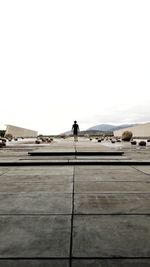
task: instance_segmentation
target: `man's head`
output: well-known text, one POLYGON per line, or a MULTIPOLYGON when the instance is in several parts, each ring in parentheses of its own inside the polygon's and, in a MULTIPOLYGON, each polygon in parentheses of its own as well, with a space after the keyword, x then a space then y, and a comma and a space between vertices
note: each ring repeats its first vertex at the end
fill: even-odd
POLYGON ((77 121, 74 121, 74 123, 77 123, 77 121))

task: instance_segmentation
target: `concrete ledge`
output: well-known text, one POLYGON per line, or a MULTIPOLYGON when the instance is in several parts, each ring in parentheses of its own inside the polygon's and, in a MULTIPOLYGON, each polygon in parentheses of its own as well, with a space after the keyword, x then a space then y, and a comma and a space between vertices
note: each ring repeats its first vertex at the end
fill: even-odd
POLYGON ((122 160, 124 161, 118 160, 79 160, 40 160, 35 161, 29 160, 22 160, 20 161, 6 161, 0 162, 0 166, 19 166, 40 166, 63 165, 102 165, 115 165, 119 166, 140 165, 150 165, 150 161, 132 160, 122 160))
POLYGON ((40 152, 37 151, 33 152, 29 152, 27 153, 31 156, 120 156, 124 154, 124 152, 122 151, 75 151, 73 152, 69 151, 65 152, 67 151, 61 152, 63 151, 53 152, 46 151, 40 152))

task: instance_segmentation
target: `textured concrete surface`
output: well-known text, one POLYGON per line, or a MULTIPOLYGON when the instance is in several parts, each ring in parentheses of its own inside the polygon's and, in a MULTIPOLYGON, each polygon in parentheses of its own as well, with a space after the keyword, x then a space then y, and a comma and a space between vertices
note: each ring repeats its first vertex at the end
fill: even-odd
MULTIPOLYGON (((88 164, 83 166, 50 166, 0 167, 0 267, 24 267, 29 266, 34 267, 86 267, 146 267, 150 266, 150 166, 121 166, 115 165, 104 166, 102 165, 88 166, 88 164)), ((108 148, 103 144, 87 140, 79 139, 79 143, 75 144, 70 140, 65 140, 55 141, 52 144, 36 146, 35 144, 12 143, 6 150, 0 150, 0 160, 18 160, 27 159, 30 163, 30 158, 27 153, 34 150, 61 151, 97 151, 110 150, 110 145, 108 148)), ((130 144, 111 146, 112 151, 119 150, 125 150, 125 157, 142 159, 146 159, 150 158, 149 147, 144 150, 132 148, 130 144)), ((63 159, 62 157, 53 159, 58 161, 63 159)), ((111 156, 106 159, 111 162, 111 156)), ((48 159, 36 158, 43 161, 48 159)), ((98 160, 91 156, 91 160, 98 160)), ((123 155, 122 160, 125 160, 123 155)))
POLYGON ((115 193, 124 192, 149 192, 150 194, 150 182, 119 182, 121 181, 115 182, 91 182, 87 181, 86 183, 84 182, 75 182, 75 193, 95 193, 108 192, 106 193, 113 192, 117 192, 115 193))
POLYGON ((107 215, 97 216, 96 215, 90 216, 86 215, 82 216, 77 214, 74 219, 73 240, 73 256, 78 257, 104 257, 108 258, 115 257, 150 257, 150 216, 144 215, 140 216, 130 215, 120 215, 114 216, 107 215))
POLYGON ((0 216, 0 258, 13 257, 38 257, 69 257, 70 241, 70 216, 64 216, 66 215, 58 216, 22 216, 0 216))
POLYGON ((0 193, 5 193, 7 190, 7 193, 24 193, 39 192, 48 193, 46 192, 57 193, 71 193, 72 191, 72 183, 53 184, 47 183, 34 183, 36 184, 28 183, 24 183, 18 182, 20 183, 1 183, 0 189, 0 193))
POLYGON ((99 259, 93 260, 93 259, 91 260, 73 260, 73 262, 72 267, 106 267, 149 267, 150 265, 150 259, 115 259, 107 260, 109 259, 102 260, 104 259, 99 259))
POLYGON ((132 194, 127 193, 125 194, 114 194, 110 193, 112 194, 75 194, 74 199, 74 210, 75 214, 128 214, 150 214, 150 194, 136 194, 138 193, 132 194))
POLYGON ((136 169, 146 174, 149 174, 150 176, 150 166, 136 166, 136 169))
POLYGON ((15 260, 10 259, 12 260, 0 260, 0 266, 3 267, 69 267, 69 260, 59 259, 61 260, 54 259, 50 260, 42 259, 37 260, 35 259, 21 260, 19 259, 15 260))
MULTIPOLYGON (((36 175, 57 175, 61 174, 61 175, 65 174, 65 176, 68 175, 72 175, 74 170, 73 167, 64 166, 60 166, 54 167, 54 166, 50 168, 49 167, 35 166, 37 167, 31 166, 31 168, 21 167, 13 167, 10 169, 9 170, 10 171, 5 174, 9 176, 12 174, 13 176, 19 174, 20 176, 25 175, 31 176, 36 175)), ((6 170, 8 170, 9 169, 7 167, 6 170)))
POLYGON ((1 176, 0 177, 0 182, 5 182, 12 183, 16 182, 30 183, 43 183, 56 184, 60 184, 65 182, 66 183, 72 183, 73 181, 73 175, 68 174, 64 175, 58 174, 57 175, 51 174, 45 174, 47 175, 41 174, 35 174, 35 176, 32 172, 32 175, 28 174, 21 174, 23 175, 16 173, 18 174, 11 173, 7 173, 1 176))
MULTIPOLYGON (((108 166, 95 166, 90 168, 85 166, 84 168, 80 167, 76 168, 75 173, 75 181, 131 181, 150 181, 150 176, 147 175, 140 171, 137 171, 139 168, 136 167, 136 169, 132 167, 128 166, 117 166, 117 167, 112 169, 112 166, 106 167, 108 166), (123 168, 118 168, 121 167, 123 168)), ((141 166, 146 168, 144 169, 148 169, 144 166, 141 166)))
POLYGON ((5 168, 0 168, 0 176, 6 172, 7 172, 7 169, 5 168))
POLYGON ((71 214, 72 212, 72 195, 70 194, 55 194, 51 193, 35 192, 31 192, 29 193, 25 193, 11 194, 7 193, 3 194, 0 194, 0 214, 71 214))

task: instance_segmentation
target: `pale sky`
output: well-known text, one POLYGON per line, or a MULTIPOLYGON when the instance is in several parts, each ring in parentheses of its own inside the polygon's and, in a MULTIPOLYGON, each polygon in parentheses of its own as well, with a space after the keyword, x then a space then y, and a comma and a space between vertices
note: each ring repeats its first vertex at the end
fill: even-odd
POLYGON ((7 1, 0 0, 0 122, 0 126, 10 124, 35 130, 43 134, 56 134, 70 130, 74 120, 78 121, 81 130, 102 123, 108 123, 117 124, 150 121, 150 0, 140 0, 96 0, 68 0, 36 1, 30 0, 7 1))

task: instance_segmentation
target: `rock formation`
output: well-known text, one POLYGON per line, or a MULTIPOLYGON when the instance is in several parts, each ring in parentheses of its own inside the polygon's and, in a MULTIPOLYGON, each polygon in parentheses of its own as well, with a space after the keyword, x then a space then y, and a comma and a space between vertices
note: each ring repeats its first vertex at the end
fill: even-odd
POLYGON ((132 141, 131 142, 132 145, 136 145, 138 143, 134 140, 132 141))
POLYGON ((125 141, 130 141, 133 135, 131 131, 127 131, 123 132, 122 136, 122 140, 125 141))
POLYGON ((144 141, 140 141, 139 144, 139 146, 146 146, 146 142, 144 141))

